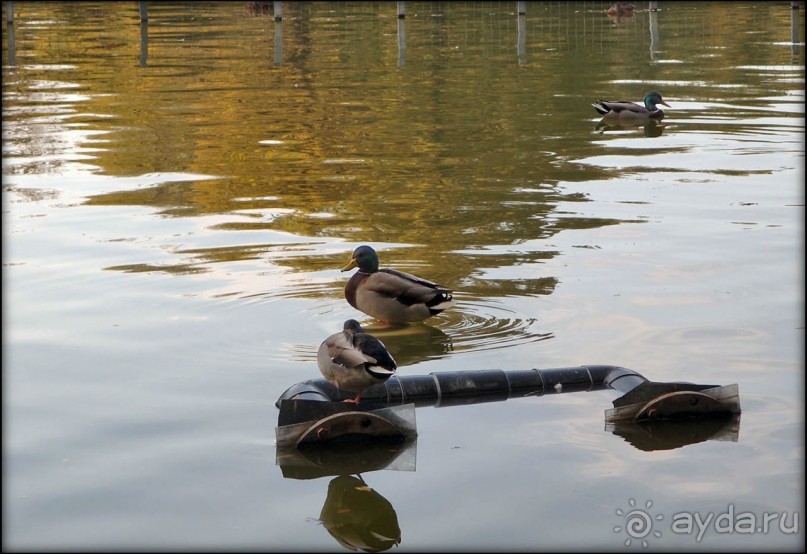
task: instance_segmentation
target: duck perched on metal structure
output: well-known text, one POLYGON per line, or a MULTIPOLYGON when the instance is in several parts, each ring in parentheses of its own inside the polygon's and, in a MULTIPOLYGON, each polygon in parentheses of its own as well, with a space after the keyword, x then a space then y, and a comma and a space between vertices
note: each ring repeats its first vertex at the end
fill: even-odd
POLYGON ((317 360, 318 366, 322 374, 328 381, 339 389, 357 395, 352 399, 348 399, 344 401, 358 404, 363 391, 373 385, 384 382, 392 376, 397 368, 397 364, 385 346, 380 340, 365 332, 356 320, 351 319, 344 322, 343 331, 333 334, 323 341, 318 349, 317 360))
POLYGON ((350 279, 345 288, 345 297, 351 306, 379 320, 392 323, 401 323, 421 321, 440 313, 453 305, 451 290, 443 286, 410 274, 392 269, 379 269, 378 255, 372 247, 363 245, 355 249, 349 263, 340 271, 347 271, 355 267, 360 269, 350 279))
POLYGON ((644 100, 644 106, 636 103, 625 101, 604 101, 600 100, 591 104, 597 112, 607 117, 615 117, 629 119, 662 119, 665 113, 656 105, 660 104, 667 107, 670 107, 663 99, 660 93, 655 91, 651 91, 646 93, 644 100))

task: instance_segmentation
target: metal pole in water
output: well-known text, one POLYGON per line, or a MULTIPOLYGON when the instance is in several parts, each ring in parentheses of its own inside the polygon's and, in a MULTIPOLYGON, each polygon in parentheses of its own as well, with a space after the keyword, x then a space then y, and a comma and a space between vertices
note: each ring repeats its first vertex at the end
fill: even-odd
POLYGON ((654 0, 649 2, 649 10, 652 12, 658 11, 658 2, 654 0))
MULTIPOLYGON (((13 20, 13 14, 11 14, 11 18, 7 19, 6 32, 7 36, 8 64, 10 66, 16 66, 16 57, 15 34, 15 26, 13 20)), ((7 3, 11 5, 11 2, 7 3)))
POLYGON ((403 67, 406 63, 406 49, 407 45, 406 28, 406 19, 398 19, 397 23, 398 33, 398 66, 403 67))
POLYGON ((142 5, 146 3, 141 1, 140 40, 140 48, 139 67, 147 67, 148 49, 148 18, 145 13, 145 9, 142 5))
POLYGON ((655 53, 659 51, 659 41, 658 18, 658 13, 655 11, 649 11, 650 45, 650 57, 651 61, 655 59, 655 53))
POLYGON ((406 2, 404 1, 398 1, 397 4, 397 18, 402 19, 406 17, 406 2))
POLYGON ((8 1, 7 3, 6 1, 6 6, 7 24, 13 24, 14 22, 13 2, 12 1, 8 1))
POLYGON ((525 16, 526 14, 526 2, 524 1, 518 1, 517 4, 517 14, 520 16, 525 16))
POLYGON ((519 65, 526 63, 526 18, 524 14, 520 13, 517 17, 517 56, 519 65))
POLYGON ((797 62, 799 53, 799 24, 800 20, 799 13, 799 7, 797 2, 791 2, 791 50, 794 66, 797 62))
POLYGON ((281 21, 276 20, 274 30, 274 65, 281 65, 282 61, 282 50, 283 26, 281 21))
POLYGON ((282 2, 280 1, 274 1, 273 3, 274 15, 274 20, 277 21, 281 21, 282 19, 282 2))
POLYGON ((147 2, 143 1, 142 1, 140 2, 139 3, 139 7, 140 21, 143 22, 147 22, 148 20, 147 2))

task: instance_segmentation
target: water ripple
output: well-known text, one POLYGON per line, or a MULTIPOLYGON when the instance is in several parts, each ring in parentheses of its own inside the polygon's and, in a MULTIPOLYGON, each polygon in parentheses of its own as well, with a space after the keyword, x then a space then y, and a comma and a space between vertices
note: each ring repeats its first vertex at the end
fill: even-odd
POLYGON ((474 352, 506 348, 553 338, 552 332, 539 332, 539 323, 536 318, 526 317, 511 309, 498 305, 495 300, 483 300, 477 299, 460 302, 450 318, 447 325, 441 327, 445 333, 452 337, 454 352, 474 352))

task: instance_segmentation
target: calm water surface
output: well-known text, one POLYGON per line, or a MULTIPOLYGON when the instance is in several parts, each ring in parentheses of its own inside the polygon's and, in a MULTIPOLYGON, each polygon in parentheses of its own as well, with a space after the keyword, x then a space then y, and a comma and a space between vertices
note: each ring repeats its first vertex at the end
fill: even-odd
POLYGON ((422 550, 712 550, 801 549, 804 545, 804 3, 792 11, 789 3, 659 2, 661 11, 609 19, 605 3, 531 3, 520 19, 512 2, 407 3, 407 19, 396 19, 395 3, 284 3, 283 22, 242 2, 152 2, 147 25, 141 25, 136 3, 16 2, 13 26, 3 12, 3 549, 107 549, 422 550), (405 376, 455 370, 551 368, 610 363, 636 370, 651 380, 739 385, 742 417, 723 429, 694 426, 616 432, 603 422, 615 392, 570 393, 454 407, 417 409, 418 440, 387 470, 306 478, 288 473, 275 447, 276 400, 290 385, 319 376, 315 349, 348 318, 358 318, 388 345, 405 376), (456 290, 456 308, 405 329, 387 329, 350 307, 342 297, 347 275, 338 271, 363 242, 379 250, 382 265, 422 275, 456 290), (589 103, 599 98, 637 101, 654 88, 671 104, 661 125, 616 128, 602 125, 589 103), (722 528, 673 528, 677 513, 705 519, 725 515, 722 528), (629 526, 645 515, 651 524, 643 531, 629 526), (760 526, 765 514, 776 516, 767 531, 760 526))

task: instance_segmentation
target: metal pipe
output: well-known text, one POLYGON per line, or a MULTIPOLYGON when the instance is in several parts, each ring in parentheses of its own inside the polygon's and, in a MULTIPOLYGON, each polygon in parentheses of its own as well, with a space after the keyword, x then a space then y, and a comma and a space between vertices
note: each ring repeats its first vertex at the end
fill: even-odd
MULTIPOLYGON (((362 401, 384 404, 388 406, 412 403, 416 406, 433 406, 437 407, 507 400, 511 398, 571 392, 611 389, 626 393, 648 380, 633 370, 616 366, 602 365, 587 365, 577 367, 504 371, 497 369, 470 371, 436 372, 426 375, 395 375, 386 382, 366 389, 362 394, 362 401)), ((339 401, 352 397, 338 389, 325 379, 319 378, 298 383, 286 390, 275 403, 279 409, 282 400, 302 399, 307 400, 339 401)))
POLYGON ((341 402, 352 397, 322 378, 301 382, 287 389, 275 403, 278 410, 277 445, 296 445, 327 441, 354 434, 382 437, 406 437, 416 435, 414 412, 416 407, 430 406, 441 407, 500 401, 522 397, 610 389, 623 393, 612 401, 614 408, 605 411, 606 423, 623 426, 628 422, 693 417, 712 419, 740 413, 739 392, 736 384, 725 386, 679 382, 653 382, 634 371, 623 367, 606 365, 586 365, 576 367, 504 371, 498 369, 440 372, 423 375, 395 375, 386 382, 369 388, 362 392, 361 408, 341 402))

